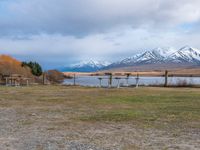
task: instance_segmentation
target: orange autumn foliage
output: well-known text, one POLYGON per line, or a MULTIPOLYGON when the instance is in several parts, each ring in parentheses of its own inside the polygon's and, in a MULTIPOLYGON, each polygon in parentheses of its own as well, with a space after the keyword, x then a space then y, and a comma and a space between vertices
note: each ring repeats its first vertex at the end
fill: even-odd
POLYGON ((8 55, 0 55, 0 74, 4 75, 19 74, 24 75, 26 77, 32 77, 31 71, 30 68, 26 67, 22 67, 21 64, 21 62, 12 57, 8 55))

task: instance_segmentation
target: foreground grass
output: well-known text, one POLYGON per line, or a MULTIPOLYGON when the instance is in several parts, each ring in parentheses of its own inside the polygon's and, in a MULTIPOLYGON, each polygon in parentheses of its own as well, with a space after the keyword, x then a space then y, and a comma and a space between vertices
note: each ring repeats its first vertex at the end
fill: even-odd
POLYGON ((74 142, 78 144, 82 143, 87 145, 89 144, 106 149, 120 149, 124 150, 145 149, 200 149, 199 145, 200 133, 200 89, 194 88, 143 88, 105 89, 76 87, 54 86, 34 86, 32 87, 0 87, 0 149, 50 149, 67 149, 70 144, 65 142, 74 142))
MULTIPOLYGON (((18 110, 18 114, 33 113, 33 112, 40 113, 53 114, 62 116, 63 119, 71 120, 73 122, 124 122, 131 122, 139 126, 146 127, 159 127, 183 125, 198 128, 200 124, 200 89, 184 88, 146 88, 130 89, 132 88, 124 89, 101 89, 77 87, 51 86, 37 86, 35 87, 24 87, 20 88, 10 87, 0 87, 0 107, 15 108, 23 108, 18 110), (31 108, 35 110, 31 113, 31 108), (26 112, 27 108, 30 112, 26 112)), ((30 124, 29 122, 23 124, 30 124)))

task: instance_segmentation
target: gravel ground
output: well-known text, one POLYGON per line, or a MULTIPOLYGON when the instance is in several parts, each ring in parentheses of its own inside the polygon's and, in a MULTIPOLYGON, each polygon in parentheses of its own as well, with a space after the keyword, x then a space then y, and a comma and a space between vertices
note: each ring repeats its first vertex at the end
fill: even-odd
MULTIPOLYGON (((160 149, 167 149, 172 150, 176 149, 187 150, 200 150, 200 130, 196 129, 185 129, 184 132, 177 129, 176 128, 176 132, 171 133, 171 131, 162 131, 154 129, 139 129, 135 127, 131 124, 127 124, 95 123, 91 123, 84 126, 84 124, 70 124, 70 122, 66 121, 61 128, 58 126, 48 126, 48 122, 42 121, 38 123, 34 123, 26 120, 26 115, 21 115, 14 109, 4 108, 0 108, 0 149, 5 150, 110 150, 133 149, 147 149, 145 150, 153 149, 151 150, 160 149)), ((29 115, 29 119, 34 120, 43 119, 40 115, 34 113, 29 115)))

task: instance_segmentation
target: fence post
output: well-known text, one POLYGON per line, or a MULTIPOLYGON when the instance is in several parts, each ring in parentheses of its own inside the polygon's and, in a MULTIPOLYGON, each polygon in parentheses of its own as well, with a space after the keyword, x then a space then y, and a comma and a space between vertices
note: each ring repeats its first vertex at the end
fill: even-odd
POLYGON ((97 78, 99 79, 100 87, 101 89, 102 85, 102 78, 100 77, 101 78, 97 78))
POLYGON ((167 87, 168 85, 168 71, 166 69, 165 74, 165 82, 164 87, 167 87))
POLYGON ((46 75, 44 71, 43 73, 43 85, 45 85, 46 79, 46 75))
POLYGON ((130 73, 126 73, 126 83, 128 87, 129 85, 129 78, 131 74, 130 73))
POLYGON ((109 86, 111 89, 112 85, 112 72, 109 77, 109 86))
POLYGON ((6 86, 8 86, 8 78, 6 76, 6 86))
POLYGON ((112 86, 112 73, 105 73, 106 76, 110 76, 108 78, 108 87, 111 88, 112 86))
POLYGON ((29 86, 29 80, 27 78, 26 82, 26 85, 29 86))
POLYGON ((137 72, 136 83, 136 88, 138 88, 139 84, 139 74, 137 72))
POLYGON ((117 88, 120 88, 120 79, 122 78, 119 77, 114 78, 117 80, 117 88))
POLYGON ((76 84, 76 75, 74 73, 74 78, 73 76, 74 82, 74 87, 76 84))

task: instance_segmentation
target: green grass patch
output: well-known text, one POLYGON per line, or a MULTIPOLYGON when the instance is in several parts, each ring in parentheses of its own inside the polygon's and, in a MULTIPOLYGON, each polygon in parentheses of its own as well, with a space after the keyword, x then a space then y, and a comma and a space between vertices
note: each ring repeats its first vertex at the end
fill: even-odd
MULTIPOLYGON (((138 124, 148 125, 150 123, 160 124, 161 125, 165 123, 174 124, 183 123, 187 125, 194 121, 197 127, 200 123, 200 89, 190 88, 140 88, 136 89, 134 88, 110 89, 88 88, 76 87, 54 86, 34 86, 25 88, 0 87, 0 108, 11 108, 16 109, 17 112, 28 113, 29 115, 29 110, 46 118, 42 118, 52 122, 56 118, 61 118, 61 120, 83 121, 87 123, 87 121, 100 122, 110 121, 111 122, 134 122, 138 124)), ((29 124, 25 122, 21 124, 29 124)))

